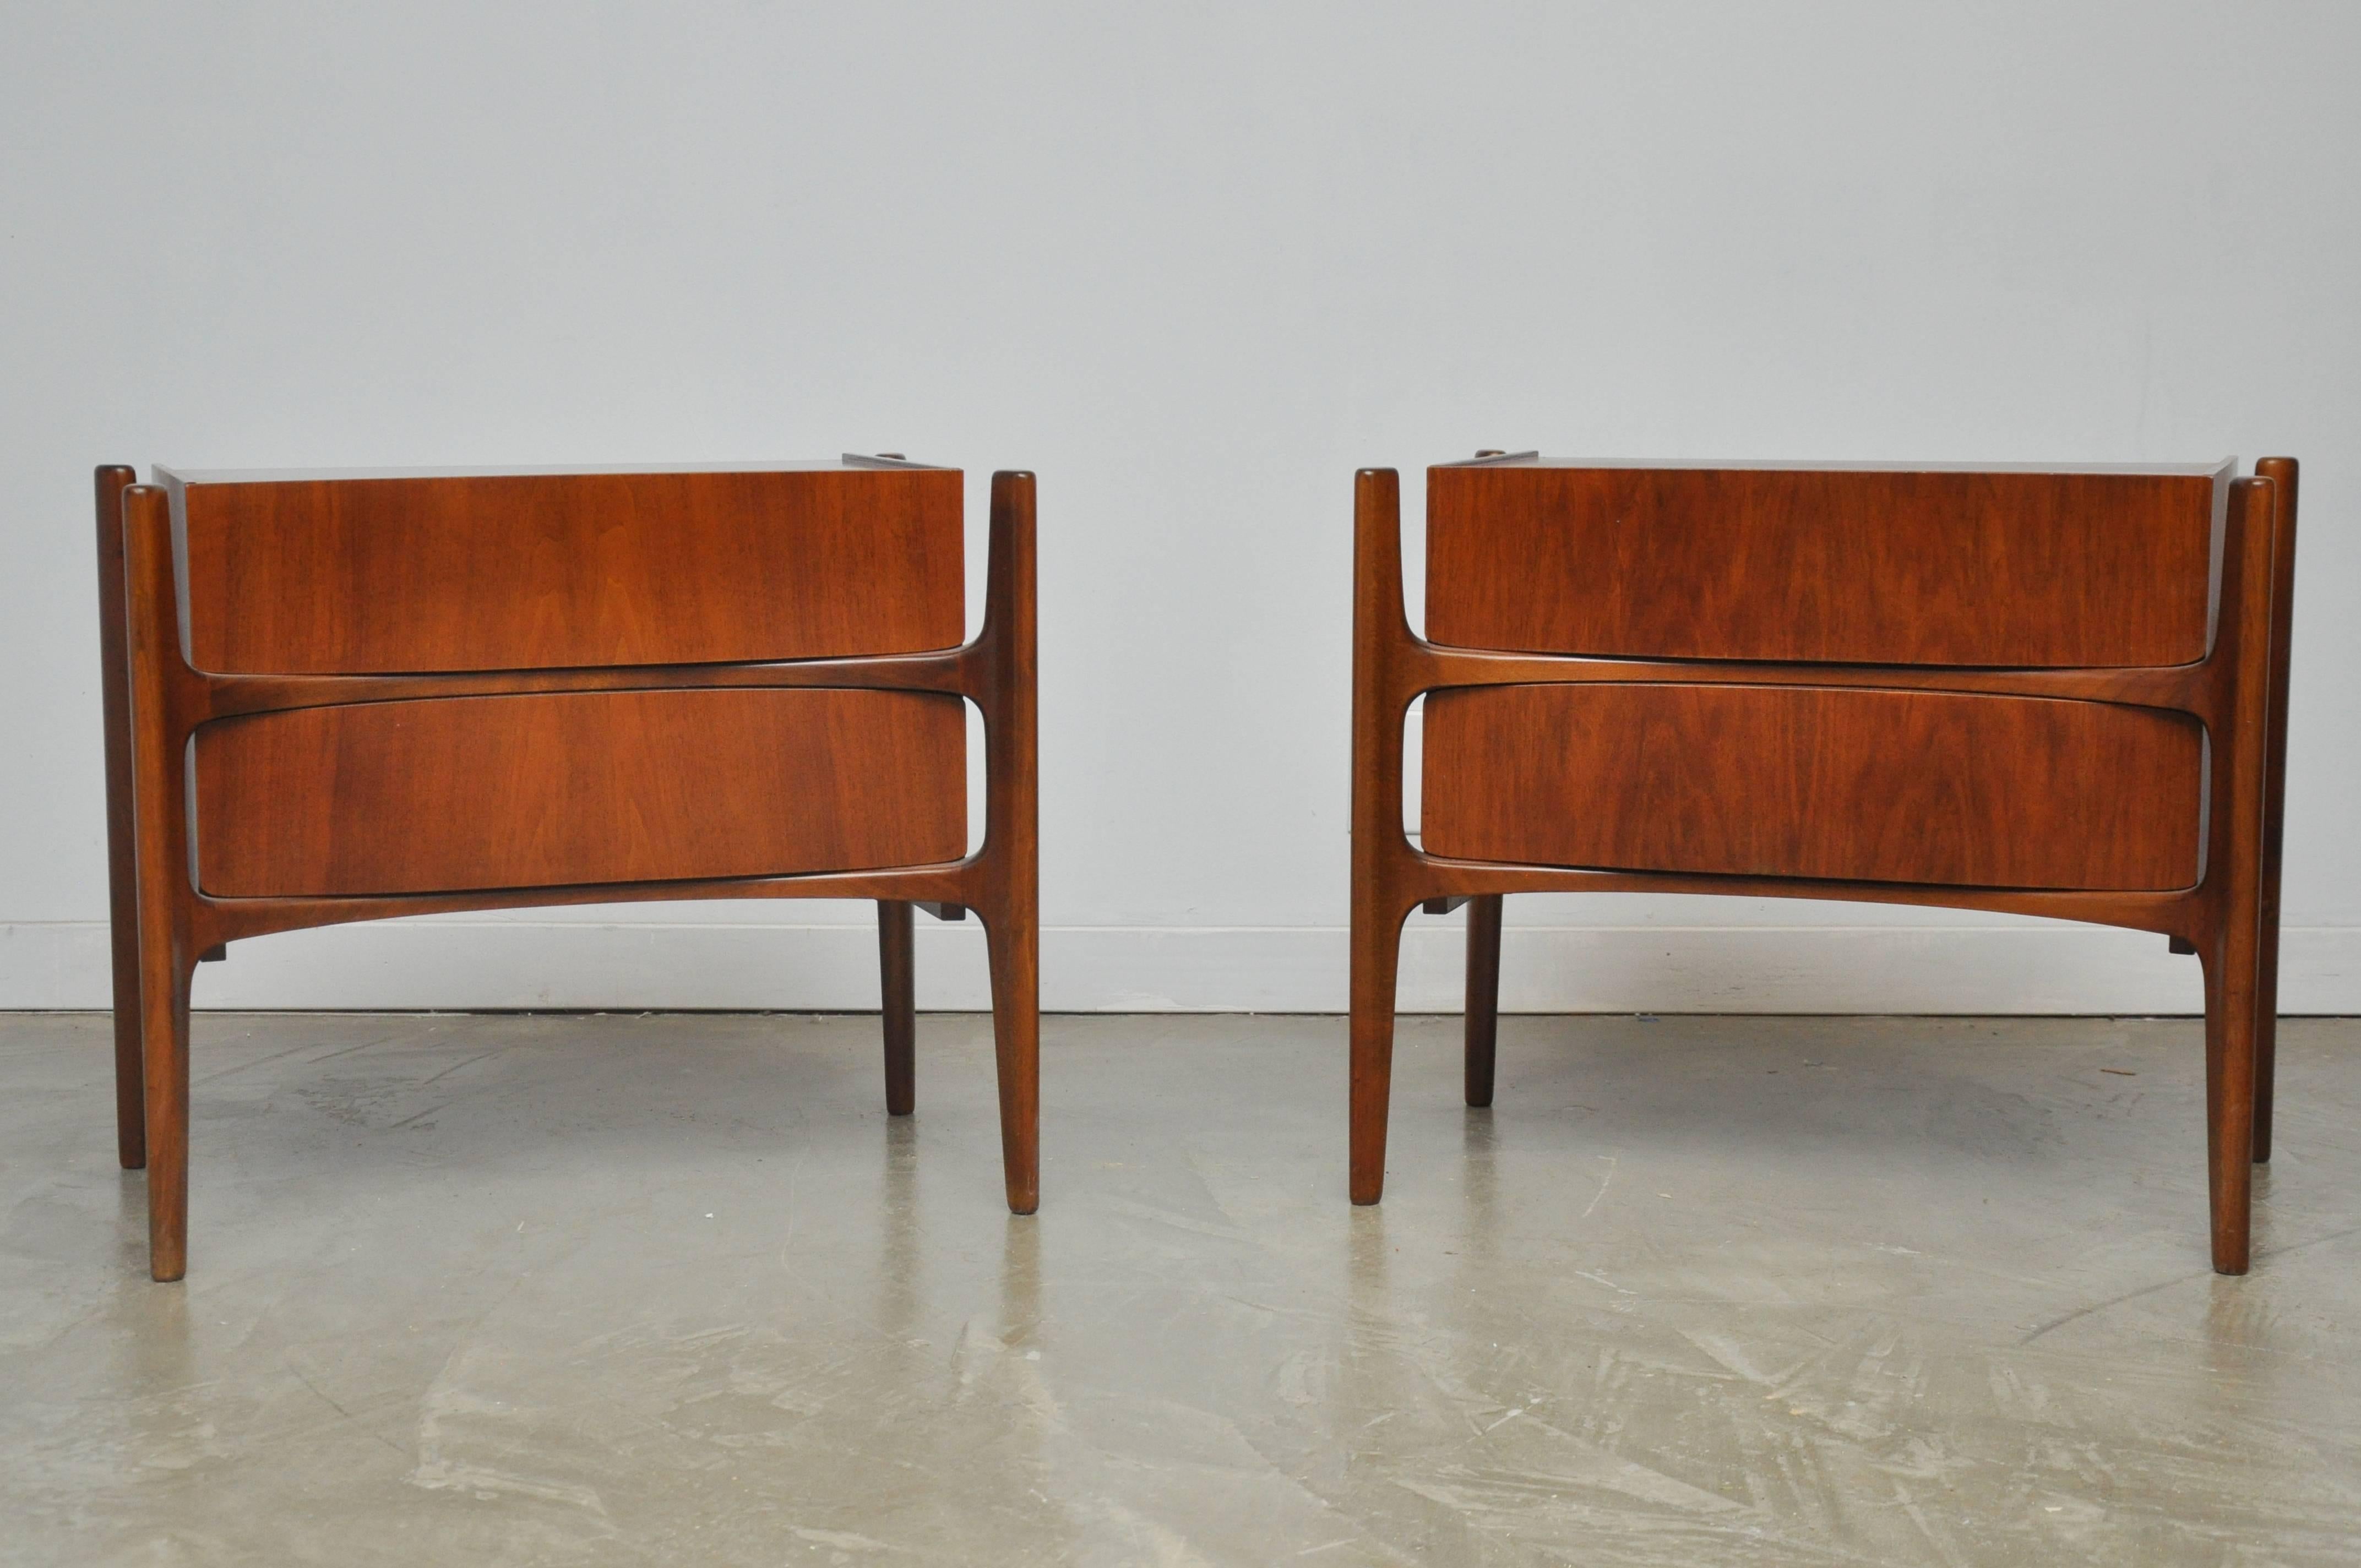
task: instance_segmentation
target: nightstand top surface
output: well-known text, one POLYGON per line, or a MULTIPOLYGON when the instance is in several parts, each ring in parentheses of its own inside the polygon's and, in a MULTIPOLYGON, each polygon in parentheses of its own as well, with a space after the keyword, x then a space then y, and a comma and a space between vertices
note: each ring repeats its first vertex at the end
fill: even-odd
POLYGON ((1882 461, 1834 462, 1758 459, 1638 459, 1546 456, 1532 452, 1433 464, 1433 469, 1501 468, 1515 469, 1752 471, 1815 473, 2055 475, 2165 477, 2212 477, 2235 465, 2235 457, 2202 464, 2150 464, 1896 462, 1882 461))
POLYGON ((933 465, 849 455, 842 459, 810 461, 694 462, 672 464, 565 465, 498 466, 352 467, 225 469, 182 468, 159 465, 154 469, 156 482, 186 486, 641 475, 705 475, 836 472, 949 471, 933 465))

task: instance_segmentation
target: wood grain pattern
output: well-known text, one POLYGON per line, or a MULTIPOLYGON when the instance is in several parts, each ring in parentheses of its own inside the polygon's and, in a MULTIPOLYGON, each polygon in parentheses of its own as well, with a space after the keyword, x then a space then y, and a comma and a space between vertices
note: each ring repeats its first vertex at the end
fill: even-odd
POLYGON ((367 704, 234 718, 198 729, 196 750, 199 887, 216 897, 414 893, 856 870, 958 860, 965 849, 964 715, 955 696, 822 688, 547 694, 367 704))
POLYGON ((512 670, 851 656, 952 648, 963 635, 961 477, 955 469, 829 466, 815 468, 330 478, 162 474, 173 499, 190 653, 197 669, 220 673, 327 674, 512 670))
POLYGON ((1423 848, 1444 858, 1707 873, 2025 888, 2169 890, 2198 881, 2202 735, 2188 718, 2123 706, 2012 697, 1784 686, 1584 685, 1506 686, 1432 693, 1424 709, 1423 848))
POLYGON ((2207 652, 2212 568, 2230 469, 2070 472, 1609 466, 1516 462, 1429 470, 1426 635, 1439 644, 1513 651, 1672 658, 2062 667, 2166 665, 2193 663, 2207 652))

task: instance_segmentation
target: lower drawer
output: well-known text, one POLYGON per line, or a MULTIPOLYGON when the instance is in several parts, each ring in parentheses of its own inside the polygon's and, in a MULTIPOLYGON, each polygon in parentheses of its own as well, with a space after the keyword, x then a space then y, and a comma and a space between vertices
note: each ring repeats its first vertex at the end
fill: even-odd
POLYGON ((2118 705, 2021 697, 1776 686, 1598 684, 1452 689, 1430 694, 1424 707, 1422 848, 1453 859, 1597 868, 2039 889, 2171 890, 2194 884, 2201 869, 2202 729, 2186 717, 2118 705))
POLYGON ((220 896, 420 893, 860 870, 956 860, 966 850, 965 713, 957 696, 848 689, 738 689, 546 694, 388 702, 239 717, 203 727, 195 735, 195 838, 199 886, 220 896))

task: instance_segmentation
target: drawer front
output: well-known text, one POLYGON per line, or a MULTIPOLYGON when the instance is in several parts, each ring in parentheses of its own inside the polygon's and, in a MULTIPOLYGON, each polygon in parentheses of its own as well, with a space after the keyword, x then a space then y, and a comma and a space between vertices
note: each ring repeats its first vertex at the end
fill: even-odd
POLYGON ((2200 870, 2202 745, 2201 727, 2182 716, 2109 704, 2003 696, 1733 685, 1573 685, 1462 689, 1431 693, 1424 708, 1423 849, 1447 858, 1577 867, 2036 889, 2171 890, 2193 885, 2200 870))
POLYGON ((2217 540, 2229 473, 2062 473, 1514 466, 1432 469, 1428 507, 1427 634, 1436 642, 1475 648, 1638 657, 1997 666, 2161 666, 2194 662, 2206 654, 2217 540))
POLYGON ((913 652, 957 646, 965 625, 961 474, 945 469, 494 476, 187 484, 177 490, 190 651, 197 668, 221 673, 421 673, 795 659, 913 652))
POLYGON ((196 840, 200 887, 217 896, 423 893, 856 870, 958 860, 966 851, 965 716, 959 697, 869 690, 788 689, 527 695, 366 704, 243 717, 204 726, 195 736, 196 840))

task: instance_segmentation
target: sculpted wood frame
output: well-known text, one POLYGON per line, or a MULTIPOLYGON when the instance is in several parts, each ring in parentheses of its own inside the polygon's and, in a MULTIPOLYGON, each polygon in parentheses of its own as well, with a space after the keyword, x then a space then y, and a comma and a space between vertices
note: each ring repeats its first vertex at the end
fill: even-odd
POLYGON ((2248 1268, 2251 1164, 2269 1157, 2297 463, 2268 457, 2243 479, 2230 466, 2067 471, 1598 466, 1490 453, 1429 470, 1427 640, 1410 632, 1403 606, 1397 474, 1366 469, 1356 478, 1351 973, 1350 1196, 1367 1204, 1381 1197, 1400 927, 1412 909, 1468 905, 1466 1101, 1492 1102, 1502 895, 1541 890, 1691 892, 1875 901, 2015 912, 2155 931, 2203 965, 2212 1261, 2223 1274, 2248 1268), (1404 724, 1426 694, 1421 844, 1403 827, 1404 724))
POLYGON ((962 646, 961 475, 887 456, 838 463, 719 469, 434 474, 171 474, 142 487, 123 466, 96 471, 115 1008, 118 1130, 122 1165, 147 1168, 152 1274, 169 1281, 185 1273, 191 975, 231 941, 302 927, 430 912, 657 899, 862 897, 878 901, 888 1111, 914 1105, 912 906, 981 916, 989 949, 1007 1201, 1020 1214, 1038 1204, 1038 891, 1034 477, 994 474, 983 626, 962 646), (986 825, 981 849, 968 854, 963 698, 977 705, 984 724, 986 825))

